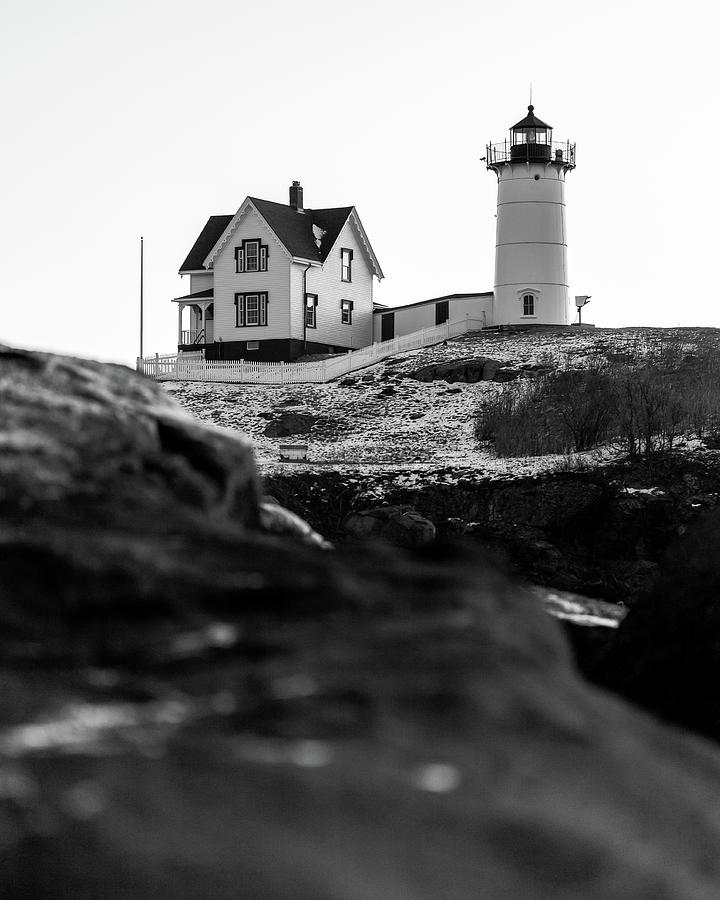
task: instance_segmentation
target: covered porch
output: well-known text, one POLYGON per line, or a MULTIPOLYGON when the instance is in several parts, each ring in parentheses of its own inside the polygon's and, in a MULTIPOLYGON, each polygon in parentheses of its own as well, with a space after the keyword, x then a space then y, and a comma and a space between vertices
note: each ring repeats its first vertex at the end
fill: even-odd
POLYGON ((213 287, 205 290, 178 297, 173 300, 178 306, 178 332, 177 337, 178 349, 187 349, 214 342, 214 294, 213 287))

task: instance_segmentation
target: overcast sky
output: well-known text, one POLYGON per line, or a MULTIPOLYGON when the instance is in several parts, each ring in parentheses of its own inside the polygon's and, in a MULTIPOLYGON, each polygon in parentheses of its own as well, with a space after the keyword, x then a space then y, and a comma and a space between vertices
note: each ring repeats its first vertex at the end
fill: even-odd
POLYGON ((577 168, 567 176, 570 294, 592 294, 585 318, 600 325, 720 325, 719 234, 718 6, 705 2, 525 2, 338 2, 106 0, 6 0, 0 12, 0 86, 4 128, 0 149, 0 237, 3 250, 1 342, 129 363, 138 353, 139 236, 145 235, 146 353, 174 351, 177 315, 170 299, 189 290, 176 271, 209 215, 235 212, 247 194, 286 203, 290 181, 301 180, 308 208, 355 204, 386 275, 374 297, 390 306, 456 292, 493 289, 496 178, 481 162, 487 142, 501 140, 526 111, 530 81, 537 115, 555 128, 554 139, 577 141, 577 168))

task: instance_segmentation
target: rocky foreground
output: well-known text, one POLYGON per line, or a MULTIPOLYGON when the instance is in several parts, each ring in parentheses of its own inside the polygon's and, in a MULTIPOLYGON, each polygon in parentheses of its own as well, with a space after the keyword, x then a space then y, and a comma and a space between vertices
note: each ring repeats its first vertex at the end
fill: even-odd
MULTIPOLYGON (((434 544, 416 553, 367 544, 330 550, 276 507, 264 503, 250 449, 237 435, 196 424, 151 382, 123 368, 6 349, 0 355, 0 529, 0 601, 3 693, 0 705, 0 894, 5 898, 265 898, 275 900, 435 900, 441 898, 714 898, 720 895, 720 750, 584 682, 574 668, 564 634, 536 599, 461 544, 434 544)), ((661 620, 660 634, 672 643, 667 589, 685 559, 708 589, 682 595, 695 603, 681 640, 703 643, 698 669, 672 693, 674 709, 707 677, 716 685, 714 573, 687 553, 677 559, 649 604, 638 604, 618 630, 618 672, 632 656, 631 638, 661 620)), ((644 634, 648 666, 661 666, 659 647, 644 634)), ((637 694, 647 684, 635 667, 637 694)))

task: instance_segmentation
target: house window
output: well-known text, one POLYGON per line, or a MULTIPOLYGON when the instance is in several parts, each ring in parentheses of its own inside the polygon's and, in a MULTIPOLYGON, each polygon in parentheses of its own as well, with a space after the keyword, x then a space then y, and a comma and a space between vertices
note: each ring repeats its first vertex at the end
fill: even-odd
POLYGON ((256 350, 260 350, 260 341, 246 341, 246 349, 250 351, 256 350))
POLYGON ((352 312, 354 304, 352 301, 345 300, 341 300, 341 323, 351 325, 352 323, 352 312))
POLYGON ((531 294, 525 294, 523 297, 523 316, 535 316, 535 297, 531 294))
POLYGON ((341 280, 344 282, 352 282, 352 266, 353 252, 351 249, 341 248, 341 280))
POLYGON ((311 294, 306 294, 305 321, 306 327, 315 328, 316 326, 316 315, 318 300, 317 295, 311 294))
POLYGON ((259 325, 260 319, 260 299, 258 294, 248 294, 245 298, 245 322, 246 326, 255 326, 259 325))
POLYGON ((236 315, 236 327, 246 327, 267 326, 267 314, 268 296, 266 292, 256 293, 239 293, 235 294, 236 315))
POLYGON ((255 241, 250 241, 244 246, 245 252, 245 272, 256 272, 259 268, 259 242, 255 241))
POLYGON ((247 239, 242 241, 242 245, 235 248, 236 273, 267 271, 268 247, 257 239, 247 239))

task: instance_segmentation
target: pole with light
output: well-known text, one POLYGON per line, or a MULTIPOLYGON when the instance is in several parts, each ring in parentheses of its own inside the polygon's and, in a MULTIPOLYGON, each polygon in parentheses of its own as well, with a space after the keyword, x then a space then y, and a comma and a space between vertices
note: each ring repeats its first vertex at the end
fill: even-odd
POLYGON ((143 358, 143 337, 144 315, 144 239, 142 235, 140 238, 140 355, 139 357, 141 362, 143 358))
POLYGON ((575 298, 575 304, 578 311, 578 325, 581 326, 582 324, 582 308, 588 303, 591 298, 591 295, 584 295, 580 296, 576 295, 575 298))

